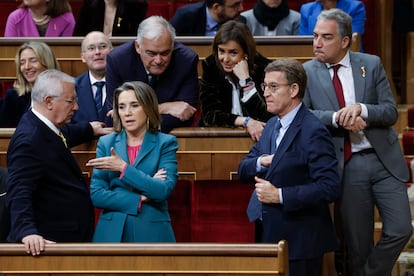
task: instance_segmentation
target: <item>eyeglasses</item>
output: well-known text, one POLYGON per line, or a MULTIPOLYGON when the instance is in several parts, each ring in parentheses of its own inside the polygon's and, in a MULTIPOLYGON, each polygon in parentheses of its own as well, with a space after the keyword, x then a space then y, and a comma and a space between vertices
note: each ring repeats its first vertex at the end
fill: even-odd
POLYGON ((280 84, 276 83, 272 83, 266 84, 267 83, 263 83, 261 84, 261 88, 264 92, 267 87, 269 89, 271 93, 274 93, 282 87, 286 86, 290 86, 292 84, 290 83, 280 84))
POLYGON ((70 99, 63 99, 59 97, 61 96, 57 96, 53 95, 51 97, 60 99, 61 100, 71 105, 75 105, 78 101, 78 97, 76 96, 70 99))
POLYGON ((105 50, 109 48, 109 45, 106 43, 99 43, 101 44, 94 45, 90 45, 86 46, 86 51, 91 52, 95 52, 97 48, 100 52, 101 51, 105 50))
POLYGON ((70 105, 74 105, 74 104, 78 103, 78 97, 75 97, 71 99, 61 99, 64 101, 70 104, 70 105))

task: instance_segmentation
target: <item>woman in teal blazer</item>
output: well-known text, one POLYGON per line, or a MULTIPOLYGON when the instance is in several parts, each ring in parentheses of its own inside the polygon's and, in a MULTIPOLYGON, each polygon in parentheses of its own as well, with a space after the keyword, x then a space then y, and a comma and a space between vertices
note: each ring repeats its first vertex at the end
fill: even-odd
POLYGON ((99 139, 96 152, 96 158, 88 161, 87 166, 94 166, 91 183, 91 196, 93 204, 102 211, 94 233, 93 241, 98 242, 175 242, 175 239, 168 210, 167 200, 174 189, 177 179, 177 167, 176 152, 179 144, 174 136, 159 132, 160 118, 157 99, 151 87, 144 83, 138 82, 127 82, 115 90, 113 116, 115 133, 103 136, 99 139))

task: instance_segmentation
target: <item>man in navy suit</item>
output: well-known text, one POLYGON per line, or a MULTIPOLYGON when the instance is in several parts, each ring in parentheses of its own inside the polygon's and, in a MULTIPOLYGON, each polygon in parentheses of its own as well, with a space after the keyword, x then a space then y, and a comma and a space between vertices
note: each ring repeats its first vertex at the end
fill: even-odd
POLYGON ((242 2, 241 0, 207 0, 197 3, 185 5, 177 9, 173 17, 170 21, 174 27, 178 36, 214 36, 219 26, 229 20, 237 20, 246 23, 246 19, 242 16, 239 15, 243 9, 242 2))
POLYGON ((337 206, 342 219, 342 226, 348 258, 349 275, 390 275, 394 264, 411 235, 412 231, 410 208, 405 183, 409 179, 409 175, 397 134, 392 127, 398 119, 398 113, 393 95, 385 72, 379 57, 367 54, 351 52, 350 48, 352 33, 352 18, 346 13, 338 9, 331 9, 322 12, 319 16, 315 27, 313 43, 315 58, 303 64, 308 76, 308 84, 304 99, 305 104, 328 128, 332 132, 342 183, 342 194, 337 206), (380 240, 374 245, 374 205, 378 208, 382 223, 382 234, 380 240), (344 103, 342 108, 338 100, 334 83, 335 75, 339 78, 342 88, 344 103), (348 147, 350 155, 345 155, 348 147))
POLYGON ((334 147, 331 136, 323 124, 303 105, 302 100, 306 87, 306 73, 301 63, 293 59, 279 59, 266 66, 263 86, 268 112, 276 115, 268 121, 263 131, 262 136, 239 165, 238 174, 241 181, 250 183, 255 182, 256 195, 261 204, 261 218, 263 225, 262 242, 269 243, 275 243, 281 240, 287 240, 289 247, 289 275, 296 276, 320 276, 323 253, 335 250, 337 246, 336 234, 329 210, 329 203, 337 199, 340 194, 340 184, 334 147))
POLYGON ((74 78, 58 70, 46 70, 39 75, 32 90, 32 108, 23 115, 10 141, 7 156, 8 172, 6 202, 10 215, 11 228, 7 240, 11 242, 23 242, 27 254, 38 255, 45 249, 45 243, 58 242, 85 242, 91 240, 94 227, 94 211, 86 183, 78 164, 70 151, 70 147, 93 139, 94 135, 105 134, 99 122, 85 122, 67 126, 78 107, 74 85, 74 78))
POLYGON ((191 49, 178 42, 175 41, 175 31, 171 24, 163 18, 159 16, 151 16, 139 24, 137 39, 126 43, 115 48, 107 57, 106 77, 107 83, 107 90, 111 98, 114 90, 127 81, 142 81, 151 85, 155 89, 159 104, 159 111, 162 117, 161 131, 165 133, 171 131, 174 127, 191 126, 198 101, 198 96, 199 92, 197 66, 198 66, 198 55, 191 49))
POLYGON ((112 108, 111 97, 107 97, 108 92, 106 88, 105 78, 106 68, 106 58, 112 48, 112 47, 109 37, 103 33, 98 31, 94 31, 87 34, 83 40, 81 46, 81 54, 82 62, 88 66, 88 71, 76 78, 75 83, 75 87, 78 98, 79 109, 75 113, 72 120, 72 123, 83 121, 89 122, 92 121, 100 121, 109 127, 113 125, 112 117, 107 114, 112 108))

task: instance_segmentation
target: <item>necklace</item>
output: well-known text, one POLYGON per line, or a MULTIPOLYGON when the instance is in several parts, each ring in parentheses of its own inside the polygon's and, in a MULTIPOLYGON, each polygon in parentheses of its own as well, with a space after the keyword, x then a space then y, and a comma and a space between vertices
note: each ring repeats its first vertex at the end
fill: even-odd
POLYGON ((46 15, 39 19, 36 19, 32 14, 32 18, 36 25, 44 25, 48 23, 50 19, 50 16, 48 15, 46 15))

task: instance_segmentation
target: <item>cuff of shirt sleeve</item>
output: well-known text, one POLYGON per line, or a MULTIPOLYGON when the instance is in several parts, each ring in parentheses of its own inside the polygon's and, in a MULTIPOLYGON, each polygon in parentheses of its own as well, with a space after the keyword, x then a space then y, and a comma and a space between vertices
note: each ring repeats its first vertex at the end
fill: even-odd
POLYGON ((283 199, 282 188, 278 188, 279 192, 279 198, 280 204, 283 204, 283 199))
POLYGON ((333 127, 338 128, 339 127, 337 123, 335 117, 336 119, 336 116, 337 112, 334 112, 332 116, 332 126, 335 126, 333 127))
POLYGON ((366 105, 362 103, 358 103, 361 107, 361 112, 360 116, 364 119, 367 119, 368 117, 368 111, 366 105))
POLYGON ((140 200, 138 206, 138 213, 140 213, 142 208, 142 197, 141 195, 140 200))
POLYGON ((124 175, 125 172, 128 165, 128 164, 125 163, 124 167, 123 168, 119 177, 120 180, 124 175))
POLYGON ((257 91, 256 87, 253 87, 248 93, 244 94, 242 99, 240 100, 244 103, 246 103, 257 91))

